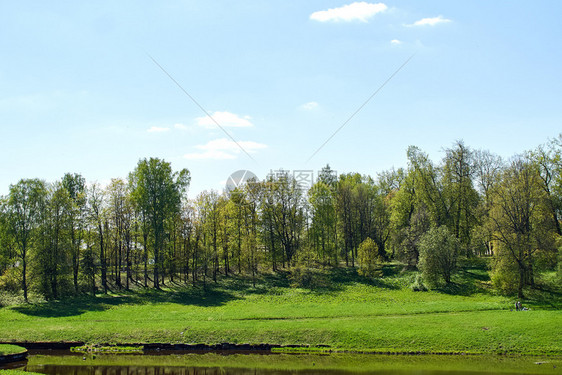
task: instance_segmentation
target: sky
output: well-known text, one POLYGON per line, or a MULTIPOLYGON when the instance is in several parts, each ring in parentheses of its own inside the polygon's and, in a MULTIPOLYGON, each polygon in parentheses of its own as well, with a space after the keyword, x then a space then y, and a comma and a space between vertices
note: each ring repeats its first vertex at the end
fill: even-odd
POLYGON ((158 157, 171 163, 174 170, 189 169, 192 177, 189 197, 209 188, 221 191, 230 173, 248 169, 261 178, 278 169, 316 172, 328 163, 337 173, 357 172, 374 176, 383 170, 407 166, 406 148, 415 144, 437 162, 445 155, 443 150, 459 139, 474 149, 487 149, 506 158, 538 146, 562 132, 562 1, 412 1, 357 2, 341 0, 273 1, 136 1, 21 1, 0 1, 0 195, 8 194, 9 186, 24 178, 40 178, 52 183, 68 172, 81 174, 89 181, 105 184, 112 178, 126 178, 141 158, 158 157))

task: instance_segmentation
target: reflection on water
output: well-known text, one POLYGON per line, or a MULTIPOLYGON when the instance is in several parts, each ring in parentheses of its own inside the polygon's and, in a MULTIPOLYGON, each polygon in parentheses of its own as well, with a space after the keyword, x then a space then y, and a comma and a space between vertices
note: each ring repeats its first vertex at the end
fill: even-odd
POLYGON ((45 374, 58 375, 251 375, 320 375, 324 374, 333 375, 374 374, 383 375, 387 374, 398 375, 443 375, 447 374, 464 375, 468 375, 479 374, 477 375, 498 374, 494 372, 486 373, 479 372, 449 371, 399 370, 362 370, 353 371, 345 370, 312 370, 308 369, 304 370, 282 370, 260 369, 228 368, 175 367, 157 366, 76 366, 52 365, 47 365, 43 366, 27 366, 26 370, 45 374))
POLYGON ((344 354, 322 355, 270 355, 244 354, 222 355, 217 353, 197 354, 178 354, 169 352, 165 355, 138 354, 134 355, 80 355, 67 353, 55 355, 51 351, 48 355, 40 354, 31 354, 28 361, 10 365, 24 370, 43 374, 72 375, 222 375, 240 375, 244 374, 277 375, 323 374, 334 375, 373 374, 412 375, 436 375, 453 374, 457 375, 518 374, 562 374, 562 357, 558 356, 535 357, 483 356, 403 356, 344 354))

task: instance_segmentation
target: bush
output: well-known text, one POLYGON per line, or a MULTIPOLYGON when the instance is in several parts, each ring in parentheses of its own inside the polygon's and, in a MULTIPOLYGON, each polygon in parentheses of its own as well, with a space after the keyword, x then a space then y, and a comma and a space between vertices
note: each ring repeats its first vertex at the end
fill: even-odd
POLYGON ((419 247, 420 251, 419 269, 421 270, 423 278, 430 286, 436 286, 443 283, 441 282, 450 283, 452 274, 455 270, 459 251, 459 242, 449 231, 445 225, 437 228, 432 228, 422 236, 419 247))
POLYGON ((382 277, 381 261, 379 257, 379 249, 376 243, 372 239, 368 237, 359 245, 358 252, 359 268, 358 273, 363 276, 372 277, 382 277))
POLYGON ((429 289, 424 285, 422 276, 420 274, 416 274, 416 275, 413 282, 410 285, 410 289, 413 291, 426 291, 429 289))
MULTIPOLYGON (((501 293, 507 295, 517 294, 519 282, 519 271, 518 266, 512 258, 505 256, 499 256, 495 255, 493 262, 493 265, 491 275, 492 286, 501 293)), ((497 251, 501 251, 499 248, 497 251)))
POLYGON ((4 274, 0 276, 0 290, 2 290, 14 293, 19 291, 21 288, 21 270, 17 268, 13 267, 7 269, 4 274))

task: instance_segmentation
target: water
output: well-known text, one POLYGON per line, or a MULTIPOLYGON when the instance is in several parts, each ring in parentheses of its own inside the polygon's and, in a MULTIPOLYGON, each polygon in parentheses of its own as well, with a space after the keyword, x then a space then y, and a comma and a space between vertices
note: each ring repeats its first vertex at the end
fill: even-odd
POLYGON ((231 353, 208 353, 204 354, 165 352, 158 355, 135 355, 127 354, 111 355, 107 354, 93 355, 72 354, 67 352, 48 353, 42 352, 32 352, 27 362, 14 364, 10 367, 45 374, 70 375, 165 375, 234 375, 253 374, 257 375, 326 374, 331 375, 374 374, 415 375, 444 374, 466 375, 473 374, 562 374, 562 357, 535 356, 527 357, 485 356, 399 356, 343 354, 320 355, 316 354, 297 355, 279 354, 272 355, 231 353))

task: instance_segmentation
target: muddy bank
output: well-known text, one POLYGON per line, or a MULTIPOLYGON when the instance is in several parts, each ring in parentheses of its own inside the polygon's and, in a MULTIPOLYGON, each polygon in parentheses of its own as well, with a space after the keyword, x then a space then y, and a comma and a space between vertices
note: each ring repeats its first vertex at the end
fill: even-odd
POLYGON ((73 347, 85 345, 85 342, 0 342, 0 344, 5 344, 16 345, 24 348, 30 350, 69 350, 73 347))
MULTIPOLYGON (((208 344, 199 344, 143 343, 115 344, 104 343, 92 345, 92 349, 100 348, 123 347, 133 347, 145 351, 254 351, 269 352, 274 348, 306 348, 309 346, 289 345, 284 346, 273 344, 234 344, 230 343, 208 344)), ((17 345, 25 348, 29 350, 69 350, 74 347, 79 347, 87 344, 83 342, 9 342, 8 344, 17 345)))
POLYGON ((24 361, 27 357, 28 353, 26 350, 25 352, 13 354, 0 355, 0 365, 13 362, 17 362, 24 361))

